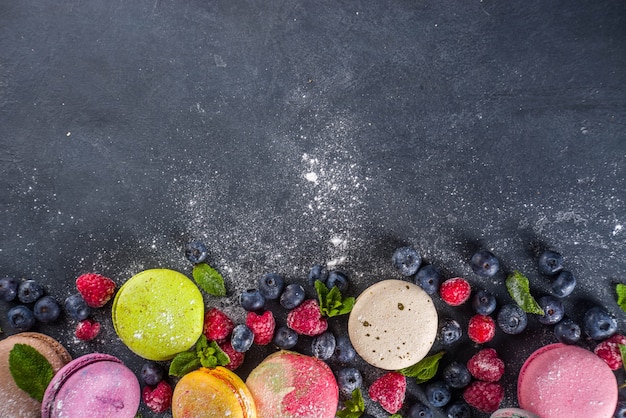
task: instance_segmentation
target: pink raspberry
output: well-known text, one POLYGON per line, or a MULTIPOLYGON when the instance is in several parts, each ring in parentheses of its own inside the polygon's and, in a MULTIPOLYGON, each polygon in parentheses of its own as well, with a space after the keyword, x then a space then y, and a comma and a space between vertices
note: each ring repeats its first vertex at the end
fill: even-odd
POLYGON ((258 345, 267 345, 272 341, 275 328, 275 320, 272 312, 269 310, 260 315, 254 312, 248 312, 246 320, 246 324, 252 331, 254 335, 254 343, 258 345))
POLYGON ((469 405, 483 412, 491 413, 497 410, 504 397, 504 389, 499 383, 480 381, 474 381, 463 390, 463 397, 469 405))
POLYGON ((76 283, 76 288, 88 305, 93 308, 99 308, 105 305, 111 298, 115 292, 116 286, 114 281, 99 274, 91 273, 86 273, 77 278, 76 283))
POLYGON ((99 334, 101 326, 98 322, 92 319, 86 319, 79 322, 75 331, 75 336, 79 339, 83 341, 88 341, 93 339, 99 334))
POLYGON ((484 343, 492 340, 495 335, 496 327, 495 322, 492 317, 483 315, 476 314, 470 318, 468 329, 468 335, 471 340, 479 344, 483 344, 484 343))
POLYGON ((304 302, 289 312, 287 318, 287 326, 299 334, 310 336, 316 336, 321 334, 327 330, 328 324, 325 318, 321 314, 318 302, 314 299, 309 299, 304 302))
POLYGON ((245 353, 235 351, 231 345, 230 341, 226 341, 218 345, 224 353, 228 355, 230 362, 227 366, 223 366, 232 371, 233 371, 239 367, 244 361, 245 357, 245 353))
POLYGON ((440 295, 444 302, 451 306, 459 306, 469 299, 471 292, 471 285, 463 278, 457 277, 446 280, 442 283, 439 290, 440 291, 440 295))
POLYGON ((616 334, 611 337, 603 341, 594 348, 594 353, 604 360, 612 370, 619 370, 623 365, 623 363, 619 347, 619 345, 626 345, 626 337, 620 334, 616 334))
POLYGON ((217 308, 212 308, 205 313, 204 328, 204 334, 209 341, 215 341, 219 343, 227 340, 234 328, 234 324, 228 316, 217 308))
POLYGON ((490 382, 495 382, 501 379, 504 373, 505 364, 498 356, 497 351, 489 347, 481 350, 469 359, 467 366, 472 376, 479 380, 490 382))
POLYGON ((388 372, 373 382, 368 391, 369 397, 374 401, 379 403, 381 407, 392 415, 401 409, 404 402, 406 390, 406 377, 400 373, 395 371, 393 372, 388 372))
POLYGON ((162 413, 166 411, 171 407, 172 395, 172 390, 170 385, 166 382, 162 380, 155 386, 145 386, 142 391, 142 397, 144 402, 148 407, 151 410, 156 413, 162 413))

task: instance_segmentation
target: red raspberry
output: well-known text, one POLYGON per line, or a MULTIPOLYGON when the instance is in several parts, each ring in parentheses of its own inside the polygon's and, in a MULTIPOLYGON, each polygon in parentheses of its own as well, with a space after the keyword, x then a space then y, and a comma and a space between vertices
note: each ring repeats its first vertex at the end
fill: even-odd
POLYGON ((479 381, 474 381, 463 390, 463 397, 469 405, 483 412, 491 413, 497 410, 504 397, 504 389, 499 383, 479 381))
POLYGON ((504 373, 505 364, 498 356, 497 351, 489 347, 481 350, 469 359, 467 366, 472 376, 479 380, 490 382, 495 382, 501 379, 504 373))
POLYGON ((619 370, 623 365, 623 363, 619 347, 619 345, 626 345, 626 337, 620 334, 616 334, 611 337, 603 341, 594 348, 594 353, 604 360, 612 370, 619 370))
POLYGON ((150 410, 156 413, 162 413, 166 411, 171 407, 172 395, 172 390, 170 385, 166 382, 162 380, 155 386, 146 386, 143 388, 142 395, 143 400, 150 410))
POLYGON ((245 353, 241 352, 238 352, 233 349, 230 340, 225 342, 218 345, 226 355, 227 354, 230 359, 230 364, 223 366, 232 371, 238 368, 244 361, 245 357, 245 353))
POLYGON ((234 324, 228 316, 217 308, 212 308, 206 312, 204 322, 204 334, 209 341, 223 342, 227 340, 234 328, 234 324))
POLYGON ((400 373, 395 371, 393 372, 388 372, 373 382, 368 391, 369 397, 374 401, 379 403, 383 409, 392 414, 393 414, 400 410, 404 402, 406 389, 406 377, 400 373))
POLYGON ((481 344, 492 340, 495 335, 496 330, 496 326, 495 322, 492 317, 483 315, 476 314, 470 318, 468 329, 468 335, 471 340, 479 344, 481 344))
POLYGON ((248 312, 246 320, 246 324, 252 331, 254 335, 254 343, 258 345, 267 345, 272 341, 275 328, 275 320, 272 312, 268 310, 261 315, 254 312, 248 312))
POLYGON ((99 308, 105 305, 111 298, 115 292, 116 287, 115 282, 108 278, 98 274, 92 273, 86 273, 77 278, 76 283, 76 288, 88 305, 93 308, 99 308))
POLYGON ((325 318, 321 315, 319 306, 317 300, 313 299, 309 299, 300 304, 300 305, 289 312, 287 318, 287 326, 299 334, 310 336, 316 336, 321 334, 327 330, 328 324, 325 318))
POLYGON ((459 306, 469 299, 471 292, 471 286, 466 280, 460 277, 456 277, 447 280, 442 283, 440 287, 440 295, 444 302, 452 306, 459 306))
POLYGON ((79 339, 83 341, 88 341, 93 339, 99 334, 100 330, 100 324, 96 321, 92 319, 86 319, 79 322, 75 331, 75 336, 79 339))

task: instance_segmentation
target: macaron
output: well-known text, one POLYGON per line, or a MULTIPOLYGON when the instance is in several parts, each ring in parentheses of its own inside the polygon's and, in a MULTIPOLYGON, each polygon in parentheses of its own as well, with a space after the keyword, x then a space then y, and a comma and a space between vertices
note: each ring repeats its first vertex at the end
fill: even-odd
POLYGON ((246 382, 254 400, 259 418, 334 418, 338 405, 338 386, 335 378, 329 366, 317 358, 289 351, 283 350, 267 356, 249 375, 246 382))
POLYGON ((489 417, 492 418, 539 418, 538 416, 530 412, 517 408, 504 408, 496 411, 489 417))
POLYGON ((112 308, 112 319, 115 330, 123 343, 132 351, 143 358, 156 361, 169 360, 179 353, 187 350, 195 344, 203 331, 204 307, 202 294, 194 282, 181 273, 167 269, 151 269, 138 273, 121 286, 115 297, 112 308))
POLYGON ((73 360, 59 370, 48 386, 44 395, 41 408, 41 418, 77 417, 105 418, 135 418, 140 402, 140 386, 137 378, 133 372, 124 365, 122 361, 111 355, 99 353, 93 353, 85 355, 73 360))
POLYGON ((173 418, 196 417, 256 418, 257 416, 253 398, 245 384, 238 376, 226 368, 219 366, 213 369, 201 368, 186 374, 179 380, 174 389, 172 400, 172 410, 173 418))
POLYGON ((422 288, 410 282, 399 280, 383 280, 367 288, 357 299, 348 319, 348 333, 353 346, 357 352, 365 361, 378 368, 389 370, 397 370, 413 365, 423 359, 428 353, 436 339, 438 328, 438 315, 432 299, 422 288))
POLYGON ((593 418, 609 418, 613 416, 618 398, 618 387, 615 375, 606 363, 591 351, 575 346, 558 343, 542 347, 530 355, 521 368, 518 379, 518 401, 520 408, 532 412, 542 418, 580 417, 593 418))
POLYGON ((16 344, 25 344, 34 348, 48 360, 55 374, 65 365, 71 361, 71 356, 67 351, 58 341, 44 334, 33 332, 25 332, 10 336, 0 342, 0 403, 2 412, 0 415, 4 416, 20 418, 40 417, 41 409, 41 403, 17 386, 13 378, 9 368, 9 354, 16 344))

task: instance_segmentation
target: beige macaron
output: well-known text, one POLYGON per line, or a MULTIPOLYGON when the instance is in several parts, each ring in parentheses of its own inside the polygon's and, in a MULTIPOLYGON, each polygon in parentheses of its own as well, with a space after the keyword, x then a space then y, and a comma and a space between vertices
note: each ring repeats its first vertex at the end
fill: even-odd
POLYGON ((400 280, 383 280, 369 287, 358 297, 349 317, 348 326, 349 337, 356 351, 365 361, 378 368, 389 370, 396 370, 416 364, 428 354, 436 338, 438 327, 438 318, 436 309, 430 296, 418 286, 412 283, 400 280))
POLYGON ((67 351, 58 341, 44 334, 33 332, 24 332, 8 337, 0 342, 0 408, 2 411, 1 416, 20 418, 41 417, 41 403, 39 402, 24 391, 17 387, 9 369, 9 355, 15 344, 25 344, 34 348, 49 361, 55 373, 71 360, 71 356, 67 351))

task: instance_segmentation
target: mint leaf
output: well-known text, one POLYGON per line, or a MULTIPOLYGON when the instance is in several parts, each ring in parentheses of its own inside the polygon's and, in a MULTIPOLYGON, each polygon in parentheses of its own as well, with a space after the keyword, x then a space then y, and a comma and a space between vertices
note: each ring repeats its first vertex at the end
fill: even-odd
POLYGON ((407 377, 411 377, 416 378, 418 384, 426 382, 435 376, 437 372, 440 360, 446 352, 443 351, 436 354, 426 357, 414 365, 399 370, 400 373, 407 377))
POLYGON ((218 344, 214 341, 208 342, 205 336, 203 334, 196 344, 196 354, 202 366, 208 368, 214 368, 218 366, 224 366, 230 363, 230 359, 227 354, 222 351, 218 344))
POLYGON ((620 283, 616 285, 616 292, 618 297, 617 299, 617 303, 621 308, 622 310, 626 311, 626 285, 620 283))
POLYGON ((54 374, 53 368, 47 359, 32 346, 25 344, 15 344, 9 354, 9 370, 17 386, 26 392, 32 397, 40 402, 43 400, 44 393, 54 374))
POLYGON ((618 345, 623 363, 623 367, 626 371, 626 345, 620 344, 618 344, 618 345))
POLYGON ((200 360, 194 351, 188 351, 177 354, 172 361, 169 368, 169 375, 174 376, 181 377, 188 373, 197 369, 202 366, 200 360))
POLYGON ((336 412, 336 418, 359 418, 365 411, 364 401, 362 395, 361 391, 358 387, 352 391, 351 399, 344 402, 344 408, 336 412))
POLYGON ((349 313, 352 309, 356 299, 352 297, 343 298, 339 289, 335 285, 329 290, 324 283, 318 280, 316 280, 314 285, 318 295, 318 299, 320 307, 320 311, 322 315, 328 317, 328 318, 349 313))
POLYGON ((207 264, 205 263, 195 264, 192 272, 192 276, 201 289, 213 296, 226 296, 226 290, 223 278, 219 272, 207 264))
POLYGON ((543 310, 530 293, 529 280, 522 273, 515 271, 506 278, 506 286, 509 293, 512 298, 525 312, 540 315, 545 315, 543 310))

